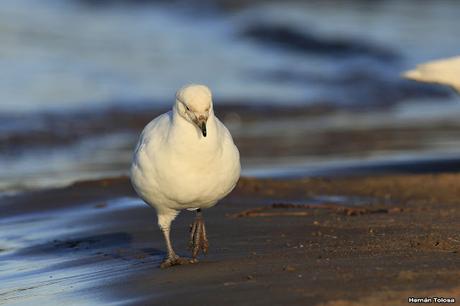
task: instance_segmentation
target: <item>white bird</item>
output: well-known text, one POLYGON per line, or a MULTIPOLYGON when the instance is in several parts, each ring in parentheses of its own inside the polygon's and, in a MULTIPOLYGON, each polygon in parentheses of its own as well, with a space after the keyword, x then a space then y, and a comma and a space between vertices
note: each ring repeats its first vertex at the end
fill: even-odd
POLYGON ((406 78, 422 82, 444 84, 453 87, 460 94, 460 56, 450 58, 437 60, 429 62, 419 65, 413 70, 406 71, 403 75, 406 78))
POLYGON ((235 187, 240 175, 240 167, 239 152, 233 141, 231 134, 220 120, 214 115, 211 92, 205 85, 189 85, 180 89, 176 94, 176 99, 172 110, 155 118, 143 130, 134 153, 131 169, 131 182, 139 196, 149 205, 156 209, 159 226, 164 235, 167 249, 167 256, 161 265, 162 269, 174 265, 197 262, 196 258, 200 250, 207 254, 208 248, 208 241, 201 209, 212 207, 235 187), (196 210, 196 217, 191 229, 190 245, 192 249, 192 259, 188 260, 177 256, 172 247, 170 239, 170 228, 172 222, 182 209, 196 210))

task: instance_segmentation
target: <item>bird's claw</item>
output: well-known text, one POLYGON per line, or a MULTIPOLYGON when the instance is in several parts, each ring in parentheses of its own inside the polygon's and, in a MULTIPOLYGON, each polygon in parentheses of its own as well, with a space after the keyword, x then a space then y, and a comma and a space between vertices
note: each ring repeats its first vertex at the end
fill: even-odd
POLYGON ((188 264, 195 263, 195 261, 185 258, 180 257, 176 255, 174 256, 168 257, 161 263, 160 268, 164 269, 167 268, 177 265, 183 265, 188 264))
POLYGON ((189 246, 192 251, 192 260, 196 260, 196 258, 200 250, 205 254, 208 252, 209 244, 206 233, 204 219, 200 216, 198 216, 193 223, 190 228, 191 233, 189 246))

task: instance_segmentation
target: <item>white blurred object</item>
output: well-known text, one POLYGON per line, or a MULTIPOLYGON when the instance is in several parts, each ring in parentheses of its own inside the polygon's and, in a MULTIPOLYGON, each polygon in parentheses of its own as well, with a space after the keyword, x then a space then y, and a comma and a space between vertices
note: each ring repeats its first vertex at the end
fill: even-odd
POLYGON ((418 65, 417 65, 416 69, 410 70, 403 73, 403 77, 413 80, 430 83, 434 83, 446 85, 451 86, 456 91, 460 94, 460 56, 450 58, 437 60, 418 65))

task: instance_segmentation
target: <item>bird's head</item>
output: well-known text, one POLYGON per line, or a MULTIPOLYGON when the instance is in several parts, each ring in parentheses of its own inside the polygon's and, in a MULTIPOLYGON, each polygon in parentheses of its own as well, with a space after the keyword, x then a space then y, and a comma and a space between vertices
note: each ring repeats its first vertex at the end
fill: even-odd
POLYGON ((200 129, 203 136, 206 137, 207 133, 206 124, 209 116, 212 111, 212 97, 211 92, 207 86, 194 84, 190 85, 186 85, 176 92, 176 108, 180 116, 195 125, 200 129))

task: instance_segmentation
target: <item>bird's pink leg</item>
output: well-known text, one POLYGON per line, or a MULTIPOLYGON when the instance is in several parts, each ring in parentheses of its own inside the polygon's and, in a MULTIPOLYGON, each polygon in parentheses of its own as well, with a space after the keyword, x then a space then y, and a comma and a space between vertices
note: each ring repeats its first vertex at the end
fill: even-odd
POLYGON ((173 213, 167 214, 160 214, 158 217, 159 225, 164 237, 166 243, 167 251, 167 256, 160 266, 162 268, 167 268, 176 265, 181 265, 191 263, 189 259, 179 257, 173 250, 171 241, 170 237, 170 233, 171 223, 177 214, 173 213))

